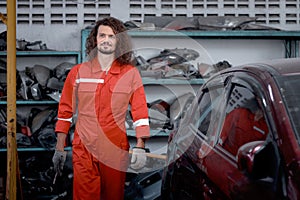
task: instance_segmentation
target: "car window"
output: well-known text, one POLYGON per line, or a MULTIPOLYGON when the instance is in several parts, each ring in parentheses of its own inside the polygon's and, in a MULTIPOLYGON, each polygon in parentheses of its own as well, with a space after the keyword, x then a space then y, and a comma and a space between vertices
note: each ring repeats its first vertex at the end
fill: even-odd
POLYGON ((206 83, 198 92, 196 97, 193 101, 188 113, 184 117, 179 127, 179 129, 175 135, 173 140, 176 141, 177 147, 176 145, 177 150, 181 152, 185 152, 190 146, 194 141, 194 146, 195 145, 199 147, 204 139, 208 145, 214 145, 215 141, 212 132, 212 128, 216 121, 213 117, 217 115, 216 113, 219 109, 218 108, 224 93, 224 81, 221 76, 221 78, 216 78, 206 83), (199 144, 195 144, 195 143, 201 142, 199 144), (195 137, 198 138, 195 141, 195 137))
POLYGON ((261 140, 265 140, 268 133, 268 127, 266 122, 261 104, 261 100, 259 95, 254 94, 252 90, 246 87, 237 84, 233 84, 225 109, 226 113, 221 130, 219 139, 218 143, 227 151, 235 156, 240 146, 241 147, 244 144, 254 141, 261 140))
POLYGON ((300 76, 298 75, 292 75, 294 76, 275 77, 277 80, 283 97, 284 103, 285 103, 293 126, 295 131, 298 142, 300 145, 300 95, 299 91, 300 83, 300 76))
POLYGON ((222 82, 220 77, 220 81, 217 81, 213 83, 207 85, 207 87, 202 90, 202 93, 198 101, 198 103, 194 110, 193 117, 191 123, 192 126, 197 130, 198 134, 200 134, 203 136, 211 136, 216 126, 218 119, 219 106, 222 98, 222 94, 224 93, 224 85, 223 80, 222 82))

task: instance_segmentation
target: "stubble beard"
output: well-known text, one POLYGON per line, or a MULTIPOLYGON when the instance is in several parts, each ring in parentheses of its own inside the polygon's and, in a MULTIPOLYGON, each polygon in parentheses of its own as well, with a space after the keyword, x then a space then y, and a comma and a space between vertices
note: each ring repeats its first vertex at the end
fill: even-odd
POLYGON ((108 55, 114 54, 115 50, 116 49, 111 48, 112 46, 108 44, 104 45, 106 44, 103 44, 98 47, 98 52, 103 54, 108 55))
POLYGON ((113 50, 105 50, 101 48, 99 48, 98 51, 99 52, 103 54, 108 55, 114 54, 115 51, 113 50))

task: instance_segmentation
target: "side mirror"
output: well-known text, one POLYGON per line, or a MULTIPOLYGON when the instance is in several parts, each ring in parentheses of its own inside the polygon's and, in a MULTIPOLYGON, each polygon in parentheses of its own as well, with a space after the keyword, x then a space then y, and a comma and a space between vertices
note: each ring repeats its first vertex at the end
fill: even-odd
POLYGON ((265 141, 252 141, 254 142, 250 142, 243 145, 238 149, 237 158, 238 169, 245 172, 250 175, 253 174, 255 157, 258 153, 259 152, 264 149, 265 145, 265 141))

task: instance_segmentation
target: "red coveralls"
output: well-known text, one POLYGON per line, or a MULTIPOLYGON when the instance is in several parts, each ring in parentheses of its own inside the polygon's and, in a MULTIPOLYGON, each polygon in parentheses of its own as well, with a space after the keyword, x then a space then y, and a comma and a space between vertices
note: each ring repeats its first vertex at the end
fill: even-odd
POLYGON ((74 173, 73 190, 73 199, 90 200, 98 199, 111 200, 123 199, 126 172, 128 165, 128 156, 129 144, 126 133, 125 122, 125 118, 129 103, 131 106, 131 111, 137 138, 143 137, 146 138, 150 136, 149 130, 148 111, 143 84, 139 73, 137 69, 130 65, 120 65, 116 60, 112 65, 108 73, 102 71, 98 59, 73 66, 65 82, 59 105, 58 118, 55 131, 67 134, 71 124, 71 119, 77 108, 77 119, 73 142, 73 169, 74 173))
POLYGON ((223 147, 234 155, 236 155, 239 147, 249 142, 259 140, 264 140, 268 133, 268 128, 264 118, 263 117, 257 121, 254 119, 255 115, 249 110, 245 108, 237 108, 232 111, 226 116, 221 135, 223 142, 223 147))

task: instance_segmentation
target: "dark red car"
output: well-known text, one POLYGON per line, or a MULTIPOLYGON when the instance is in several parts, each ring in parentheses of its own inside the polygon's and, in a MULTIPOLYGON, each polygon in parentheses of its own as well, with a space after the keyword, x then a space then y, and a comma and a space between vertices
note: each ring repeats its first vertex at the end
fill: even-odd
POLYGON ((177 130, 170 134, 167 155, 167 165, 163 172, 162 187, 162 199, 249 199, 253 200, 262 199, 300 199, 300 61, 300 57, 291 59, 282 59, 230 68, 213 76, 202 86, 177 130))

